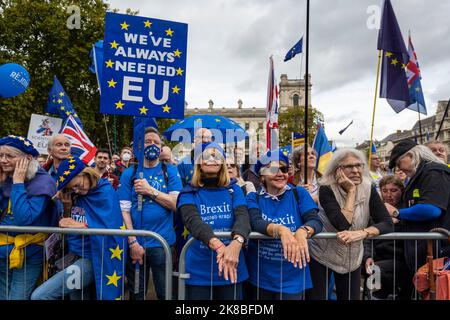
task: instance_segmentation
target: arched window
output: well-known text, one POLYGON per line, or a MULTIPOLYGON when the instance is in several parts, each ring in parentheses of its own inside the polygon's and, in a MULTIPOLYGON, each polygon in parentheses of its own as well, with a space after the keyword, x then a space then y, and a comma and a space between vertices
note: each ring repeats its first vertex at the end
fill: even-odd
POLYGON ((293 103, 294 107, 300 106, 299 105, 299 96, 298 94, 294 94, 293 99, 293 103))

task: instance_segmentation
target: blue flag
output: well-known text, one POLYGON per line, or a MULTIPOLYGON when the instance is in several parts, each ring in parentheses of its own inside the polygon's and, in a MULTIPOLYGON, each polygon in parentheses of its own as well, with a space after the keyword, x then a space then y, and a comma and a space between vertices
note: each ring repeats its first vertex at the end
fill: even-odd
POLYGON ((63 88, 56 76, 54 76, 54 83, 52 87, 48 96, 47 106, 46 104, 45 112, 59 115, 59 117, 63 119, 63 123, 65 123, 68 117, 72 115, 78 124, 82 127, 81 121, 77 114, 69 97, 63 88))
POLYGON ((280 147, 280 151, 285 155, 290 158, 291 157, 292 149, 292 145, 288 145, 286 146, 280 147))
POLYGON ((378 40, 378 50, 383 50, 382 68, 381 72, 380 95, 381 98, 386 98, 391 107, 398 113, 406 108, 410 105, 410 101, 408 85, 405 69, 409 60, 408 53, 394 12, 390 0, 385 0, 378 40))
POLYGON ((332 149, 329 143, 328 139, 322 126, 318 126, 315 138, 313 144, 313 149, 315 149, 317 153, 317 171, 322 174, 325 172, 326 167, 332 156, 332 149))
POLYGON ((408 47, 409 57, 409 61, 407 65, 406 72, 408 83, 410 99, 410 104, 408 107, 408 109, 419 112, 427 116, 427 111, 421 84, 421 78, 422 80, 420 69, 418 62, 416 53, 414 47, 412 43, 411 37, 409 34, 408 47))
POLYGON ((96 74, 98 85, 101 94, 102 73, 103 57, 103 40, 99 40, 94 44, 92 49, 90 53, 91 65, 88 67, 91 72, 96 74))
POLYGON ((144 149, 145 129, 148 127, 152 127, 157 128, 157 124, 154 118, 140 117, 134 117, 133 124, 133 152, 135 156, 138 161, 138 168, 137 173, 143 171, 144 153, 144 149))
POLYGON ((299 41, 287 52, 285 56, 284 61, 285 62, 291 59, 297 54, 301 53, 302 51, 303 37, 301 37, 299 41))
POLYGON ((372 142, 372 146, 371 153, 373 154, 377 152, 376 145, 375 147, 375 142, 372 142))

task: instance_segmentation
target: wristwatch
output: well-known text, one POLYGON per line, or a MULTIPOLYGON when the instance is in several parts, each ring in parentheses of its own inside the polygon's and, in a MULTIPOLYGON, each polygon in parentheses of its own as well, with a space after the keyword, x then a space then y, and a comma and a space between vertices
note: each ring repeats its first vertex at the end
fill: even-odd
POLYGON ((392 215, 394 218, 398 218, 399 214, 399 210, 397 209, 393 211, 392 215))
POLYGON ((159 195, 159 191, 157 189, 153 189, 151 197, 154 201, 159 195))
POLYGON ((300 227, 300 228, 306 231, 307 235, 307 237, 305 238, 309 239, 311 235, 311 232, 307 227, 304 226, 300 227))
POLYGON ((245 240, 242 236, 238 236, 238 235, 234 237, 233 240, 235 240, 243 245, 245 241, 245 240))

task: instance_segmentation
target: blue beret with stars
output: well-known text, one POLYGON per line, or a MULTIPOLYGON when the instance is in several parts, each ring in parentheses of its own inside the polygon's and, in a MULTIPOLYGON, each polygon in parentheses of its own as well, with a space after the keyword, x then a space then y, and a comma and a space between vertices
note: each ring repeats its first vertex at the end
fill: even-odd
POLYGON ((57 170, 57 176, 56 185, 58 191, 62 189, 74 178, 86 168, 86 166, 80 158, 71 156, 67 159, 63 160, 60 164, 57 170))
POLYGON ((0 146, 8 146, 13 147, 20 150, 21 151, 34 157, 38 157, 39 153, 35 148, 32 142, 26 138, 21 136, 10 135, 0 139, 0 146))

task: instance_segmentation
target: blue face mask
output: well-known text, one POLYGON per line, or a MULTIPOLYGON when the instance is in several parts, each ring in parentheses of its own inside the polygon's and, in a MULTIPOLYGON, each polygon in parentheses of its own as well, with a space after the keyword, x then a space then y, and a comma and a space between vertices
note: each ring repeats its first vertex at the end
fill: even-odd
POLYGON ((153 144, 148 146, 144 149, 144 154, 145 158, 149 161, 152 161, 160 157, 160 148, 157 146, 153 144))

